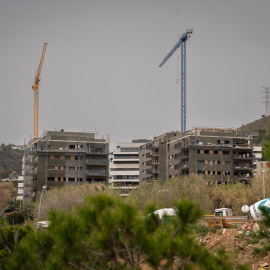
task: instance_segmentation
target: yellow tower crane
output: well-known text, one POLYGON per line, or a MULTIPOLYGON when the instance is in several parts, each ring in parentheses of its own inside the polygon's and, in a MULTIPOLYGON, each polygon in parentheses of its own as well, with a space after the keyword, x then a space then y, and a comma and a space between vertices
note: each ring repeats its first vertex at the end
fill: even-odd
POLYGON ((39 84, 41 71, 43 63, 46 50, 47 46, 47 44, 45 41, 44 45, 40 62, 38 70, 36 74, 34 84, 32 87, 32 88, 34 92, 34 125, 33 134, 33 138, 38 138, 38 124, 39 106, 39 84))

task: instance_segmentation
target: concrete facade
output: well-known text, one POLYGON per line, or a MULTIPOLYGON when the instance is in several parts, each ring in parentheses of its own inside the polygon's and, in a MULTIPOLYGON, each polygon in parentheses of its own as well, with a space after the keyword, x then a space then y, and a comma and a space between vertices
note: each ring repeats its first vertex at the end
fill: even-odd
POLYGON ((94 133, 65 132, 63 130, 59 131, 48 131, 38 139, 30 140, 26 148, 23 161, 24 171, 24 203, 31 201, 35 201, 41 192, 45 185, 47 189, 55 187, 61 187, 66 185, 92 183, 93 182, 108 182, 108 164, 109 144, 103 139, 96 139, 94 133))
POLYGON ((239 133, 236 129, 207 128, 200 128, 198 127, 182 133, 178 132, 171 132, 160 135, 158 141, 156 136, 151 144, 140 146, 140 177, 141 181, 154 180, 162 180, 177 177, 182 175, 197 174, 202 174, 206 177, 214 178, 219 182, 228 182, 232 180, 237 180, 245 182, 252 178, 253 162, 253 153, 252 138, 239 133), (148 154, 147 167, 145 158, 148 154))

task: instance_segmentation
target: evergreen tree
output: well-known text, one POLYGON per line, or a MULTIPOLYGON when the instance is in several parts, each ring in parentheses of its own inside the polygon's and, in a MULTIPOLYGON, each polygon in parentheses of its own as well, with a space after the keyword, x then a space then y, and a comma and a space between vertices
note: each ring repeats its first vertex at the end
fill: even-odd
POLYGON ((7 269, 83 269, 141 269, 146 265, 154 269, 190 269, 225 270, 234 269, 223 251, 214 255, 209 252, 201 245, 196 242, 192 232, 192 227, 201 214, 198 204, 183 200, 175 205, 177 216, 167 222, 161 222, 157 216, 152 213, 154 209, 153 205, 148 207, 144 217, 140 217, 136 208, 133 204, 125 202, 122 198, 113 198, 106 195, 98 195, 94 197, 88 197, 84 205, 72 212, 66 213, 56 211, 49 213, 51 224, 48 230, 30 234, 16 246, 12 256, 8 260, 7 269))

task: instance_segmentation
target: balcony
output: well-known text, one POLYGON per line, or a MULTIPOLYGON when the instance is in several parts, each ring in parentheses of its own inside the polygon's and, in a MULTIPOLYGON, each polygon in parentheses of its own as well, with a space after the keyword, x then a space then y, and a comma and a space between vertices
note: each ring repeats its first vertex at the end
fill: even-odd
POLYGON ((174 159, 186 159, 190 157, 186 154, 175 154, 174 157, 174 159))
POLYGON ((249 171, 253 170, 252 166, 251 168, 250 165, 246 165, 248 166, 234 166, 233 169, 237 171, 249 171))
POLYGON ((251 149, 251 147, 246 143, 244 144, 235 144, 233 145, 233 149, 251 149))
POLYGON ((86 159, 86 164, 102 165, 108 165, 109 163, 109 161, 104 159, 105 160, 101 159, 103 160, 99 159, 86 159))
POLYGON ((37 175, 37 168, 35 168, 35 169, 27 171, 25 171, 25 176, 33 176, 37 175))
POLYGON ((93 176, 93 175, 102 176, 108 176, 108 171, 104 170, 86 170, 86 175, 93 176))
POLYGON ((252 158, 251 153, 246 153, 248 154, 237 155, 233 155, 233 159, 242 160, 253 160, 253 156, 252 158))
POLYGON ((187 164, 176 164, 174 168, 176 170, 180 170, 187 169, 189 165, 187 164))
POLYGON ((88 154, 107 155, 109 154, 109 151, 108 150, 100 149, 86 149, 86 153, 88 154))

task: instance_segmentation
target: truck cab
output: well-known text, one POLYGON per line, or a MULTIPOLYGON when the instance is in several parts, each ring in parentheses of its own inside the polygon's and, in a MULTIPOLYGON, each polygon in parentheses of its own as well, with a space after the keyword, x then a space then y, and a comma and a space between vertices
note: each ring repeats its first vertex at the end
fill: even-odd
POLYGON ((214 212, 214 216, 217 217, 225 217, 232 216, 232 209, 228 208, 218 208, 220 209, 215 209, 214 212))

